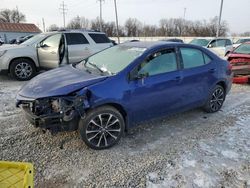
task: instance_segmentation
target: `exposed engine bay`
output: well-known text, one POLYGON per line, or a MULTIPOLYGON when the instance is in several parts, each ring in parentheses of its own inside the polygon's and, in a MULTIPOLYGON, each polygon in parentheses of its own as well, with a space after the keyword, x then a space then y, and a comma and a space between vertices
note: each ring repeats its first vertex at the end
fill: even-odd
POLYGON ((79 118, 84 118, 85 114, 85 110, 88 106, 86 95, 81 96, 77 95, 71 95, 73 96, 50 97, 41 99, 37 99, 32 101, 25 101, 23 100, 18 102, 17 105, 21 107, 25 112, 26 117, 31 123, 37 127, 48 129, 53 132, 64 130, 76 130, 78 125, 79 118))

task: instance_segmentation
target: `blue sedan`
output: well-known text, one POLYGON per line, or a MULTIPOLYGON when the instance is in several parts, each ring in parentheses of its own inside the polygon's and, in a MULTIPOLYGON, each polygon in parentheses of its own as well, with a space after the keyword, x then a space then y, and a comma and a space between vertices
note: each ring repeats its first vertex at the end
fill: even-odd
POLYGON ((193 108, 202 107, 205 111, 210 113, 220 111, 227 94, 231 88, 232 80, 230 66, 228 62, 220 58, 205 48, 188 44, 165 42, 132 42, 122 44, 109 48, 91 56, 81 62, 52 70, 39 75, 22 87, 17 96, 17 106, 22 108, 27 118, 34 126, 49 130, 53 132, 79 130, 82 139, 88 146, 94 149, 105 149, 117 144, 125 131, 131 128, 136 124, 143 121, 185 111, 193 108))

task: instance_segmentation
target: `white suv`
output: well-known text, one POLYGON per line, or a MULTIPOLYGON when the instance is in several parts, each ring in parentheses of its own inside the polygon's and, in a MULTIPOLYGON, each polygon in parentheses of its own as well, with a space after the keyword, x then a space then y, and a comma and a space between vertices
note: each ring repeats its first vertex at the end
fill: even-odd
POLYGON ((208 48, 219 56, 221 57, 225 57, 229 52, 233 50, 232 41, 230 39, 226 38, 216 38, 212 39, 204 38, 195 38, 197 39, 193 39, 190 43, 191 44, 202 46, 208 48))
POLYGON ((28 80, 32 78, 40 69, 50 69, 55 68, 61 65, 71 63, 75 63, 80 61, 97 52, 109 47, 113 46, 112 42, 109 39, 104 33, 100 32, 83 30, 71 30, 69 31, 60 31, 44 33, 39 34, 34 36, 23 43, 19 45, 15 45, 7 46, 0 47, 0 72, 6 73, 10 73, 12 77, 16 78, 18 80, 28 80))

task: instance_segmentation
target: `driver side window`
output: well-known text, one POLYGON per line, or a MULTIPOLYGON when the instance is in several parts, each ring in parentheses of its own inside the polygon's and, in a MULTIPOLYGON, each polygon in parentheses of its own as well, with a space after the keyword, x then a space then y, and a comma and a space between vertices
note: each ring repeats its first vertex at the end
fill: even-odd
POLYGON ((151 55, 148 59, 143 62, 140 67, 138 73, 138 75, 143 74, 147 74, 150 76, 175 71, 177 70, 177 65, 176 54, 174 49, 166 49, 168 50, 163 50, 155 53, 151 55))
POLYGON ((43 41, 41 42, 41 46, 48 47, 59 47, 59 45, 61 38, 61 34, 57 34, 50 36, 43 41))

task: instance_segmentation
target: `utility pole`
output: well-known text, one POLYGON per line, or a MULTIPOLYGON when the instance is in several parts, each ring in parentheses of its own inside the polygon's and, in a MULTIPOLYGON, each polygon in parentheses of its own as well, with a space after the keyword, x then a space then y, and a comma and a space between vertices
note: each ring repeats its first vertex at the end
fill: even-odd
POLYGON ((100 18, 99 23, 100 31, 102 31, 102 2, 104 2, 104 0, 98 0, 100 3, 100 18))
POLYGON ((63 0, 62 4, 61 4, 59 9, 60 9, 63 16, 63 26, 65 30, 65 16, 67 11, 66 6, 63 0))
POLYGON ((218 39, 219 35, 220 28, 221 22, 222 13, 223 7, 223 0, 221 0, 220 10, 218 22, 216 36, 218 39))
POLYGON ((45 23, 44 18, 42 18, 43 30, 44 33, 45 31, 45 23))
POLYGON ((185 21, 186 13, 186 8, 184 8, 184 17, 183 17, 185 21))
POLYGON ((186 16, 186 6, 184 9, 183 21, 182 26, 182 30, 180 34, 181 34, 182 37, 183 35, 184 32, 183 32, 185 29, 185 24, 186 20, 185 22, 186 16))
POLYGON ((20 22, 20 18, 18 6, 16 6, 17 16, 17 20, 16 20, 18 24, 20 22))
POLYGON ((114 0, 115 8, 116 22, 116 28, 117 32, 118 44, 120 43, 119 30, 118 18, 117 7, 116 0, 114 0))

